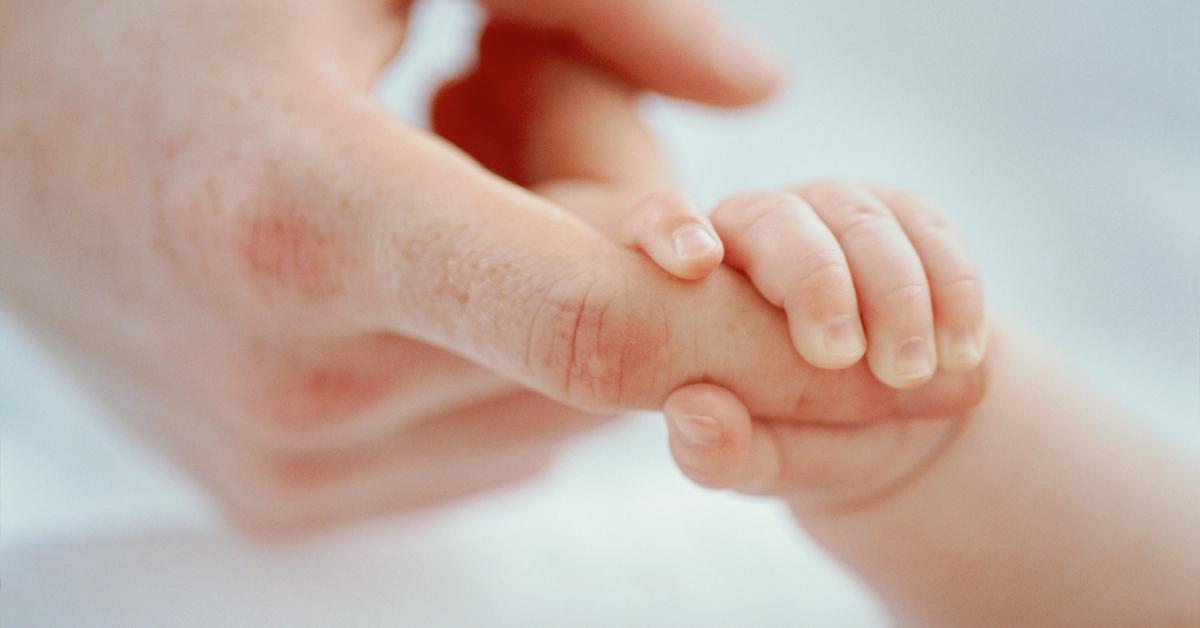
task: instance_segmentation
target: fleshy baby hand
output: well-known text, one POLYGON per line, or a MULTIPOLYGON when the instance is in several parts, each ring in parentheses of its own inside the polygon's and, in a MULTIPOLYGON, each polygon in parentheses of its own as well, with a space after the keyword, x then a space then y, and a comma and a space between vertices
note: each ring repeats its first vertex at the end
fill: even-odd
POLYGON ((927 382, 939 368, 954 373, 968 372, 979 365, 986 340, 983 294, 978 274, 959 237, 931 203, 915 195, 881 187, 868 188, 835 181, 822 181, 783 191, 739 193, 718 205, 710 219, 699 214, 687 201, 675 195, 653 195, 642 202, 625 225, 625 239, 645 251, 661 268, 682 279, 707 277, 722 261, 746 274, 764 298, 787 313, 790 335, 797 350, 812 366, 839 370, 855 364, 865 354, 872 373, 882 382, 894 388, 911 388, 927 382))
MULTIPOLYGON (((745 273, 764 298, 786 312, 792 344, 808 363, 824 369, 846 369, 865 356, 872 375, 889 387, 911 389, 926 385, 938 370, 964 374, 980 367, 986 342, 986 324, 980 278, 959 237, 931 203, 915 195, 881 187, 863 187, 835 181, 822 181, 779 192, 740 193, 718 205, 710 220, 680 196, 659 194, 643 199, 624 225, 624 239, 642 250, 663 269, 680 279, 700 279, 717 269, 722 260, 745 273)), ((684 472, 701 484, 791 497, 799 501, 823 500, 850 501, 877 494, 920 466, 953 431, 959 411, 946 416, 918 417, 885 413, 861 425, 832 427, 815 423, 754 421, 742 400, 721 386, 705 383, 680 387, 666 402, 673 454, 684 472)))

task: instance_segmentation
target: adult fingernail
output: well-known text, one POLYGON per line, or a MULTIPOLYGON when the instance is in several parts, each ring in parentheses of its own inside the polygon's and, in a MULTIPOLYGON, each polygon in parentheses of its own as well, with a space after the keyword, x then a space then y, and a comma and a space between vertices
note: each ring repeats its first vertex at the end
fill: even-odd
POLYGON ((714 445, 720 441, 723 435, 723 431, 719 422, 714 418, 701 415, 680 414, 671 416, 671 421, 679 435, 686 441, 694 446, 707 447, 714 445))
POLYGON ((692 259, 702 257, 717 247, 717 241, 704 228, 696 224, 686 224, 676 229, 672 234, 673 245, 676 256, 682 259, 692 259))
POLYGON ((913 380, 925 377, 932 373, 931 353, 928 348, 926 340, 919 337, 912 337, 902 343, 895 354, 892 373, 901 378, 913 380))
POLYGON ((861 326, 856 318, 846 315, 835 316, 824 328, 824 344, 827 352, 837 355, 859 355, 865 350, 865 340, 861 326))

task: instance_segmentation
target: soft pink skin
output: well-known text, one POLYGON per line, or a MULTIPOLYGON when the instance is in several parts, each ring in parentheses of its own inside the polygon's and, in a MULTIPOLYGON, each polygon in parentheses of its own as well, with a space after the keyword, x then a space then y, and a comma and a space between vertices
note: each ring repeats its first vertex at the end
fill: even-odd
POLYGON ((622 239, 646 253, 657 264, 672 275, 684 279, 699 279, 707 276, 719 266, 724 256, 723 243, 707 216, 701 213, 691 200, 680 194, 660 193, 648 196, 635 206, 623 229, 622 239))
POLYGON ((1200 468, 1169 450, 1097 392, 1071 377, 1071 369, 1022 334, 996 325, 985 367, 989 372, 989 389, 979 407, 960 419, 885 421, 847 429, 755 420, 734 394, 707 383, 680 388, 665 402, 672 454, 683 472, 702 485, 783 498, 807 533, 876 590, 901 626, 1112 626, 1117 627, 1194 626, 1200 615, 1200 550, 1195 541, 1200 525, 1200 468))
MULTIPOLYGON (((824 369, 847 369, 866 356, 875 377, 897 388, 916 387, 933 377, 932 371, 915 380, 893 372, 891 359, 870 360, 872 356, 896 354, 900 340, 919 336, 933 348, 934 330, 968 330, 983 343, 986 333, 981 282, 965 248, 934 206, 914 195, 879 186, 866 187, 835 181, 820 181, 785 191, 744 192, 719 203, 710 221, 674 196, 650 195, 640 203, 624 225, 626 236, 666 271, 681 279, 696 280, 715 270, 720 259, 716 253, 689 267, 671 254, 671 233, 688 220, 719 235, 726 263, 744 272, 763 297, 786 314, 794 348, 807 362, 824 369), (830 346, 825 334, 831 320, 850 321, 844 342, 830 346)), ((881 414, 869 425, 852 429, 774 422, 751 422, 749 411, 735 394, 717 385, 705 383, 680 387, 664 403, 672 430, 672 450, 680 466, 699 484, 756 493, 793 495, 799 501, 842 505, 868 499, 890 488, 927 461, 955 431, 955 413, 881 414)), ((981 366, 982 352, 952 356, 940 368, 967 373, 981 366)), ((930 369, 939 365, 930 351, 930 369)))
POLYGON ((8 306, 56 347, 95 393, 214 489, 241 522, 256 526, 300 525, 427 503, 532 472, 567 438, 601 419, 576 411, 660 408, 670 391, 690 382, 715 381, 734 389, 756 414, 785 420, 850 423, 899 412, 922 413, 968 407, 980 397, 978 377, 940 377, 925 388, 901 392, 881 385, 864 366, 833 372, 814 368, 789 349, 787 321, 736 271, 718 267, 704 282, 680 282, 616 242, 617 229, 636 200, 652 190, 672 189, 669 169, 635 112, 636 93, 646 88, 718 104, 750 103, 771 93, 779 75, 718 35, 723 24, 697 2, 587 0, 489 3, 510 22, 490 26, 481 43, 481 64, 441 91, 432 106, 436 135, 396 120, 370 97, 371 81, 403 42, 404 12, 392 1, 284 3, 180 0, 154 3, 22 2, 0 2, 0 264, 0 291, 8 306), (572 43, 519 26, 522 20, 574 32, 572 43), (634 58, 624 44, 632 31, 652 44, 634 58))
MULTIPOLYGON (((981 367, 988 372, 988 390, 981 404, 970 411, 918 418, 883 415, 864 425, 823 426, 761 419, 727 388, 707 383, 683 385, 664 401, 672 456, 686 476, 704 486, 783 498, 807 532, 878 591, 900 624, 919 626, 1191 626, 1200 618, 1200 550, 1200 472, 1158 443, 1095 392, 1071 378, 1069 369, 1021 334, 996 326, 993 347, 981 367)), ((729 260, 745 270, 770 303, 805 307, 786 310, 800 351, 811 350, 804 342, 810 301, 785 299, 786 287, 804 289, 804 260, 819 256, 831 268, 826 307, 847 308, 846 288, 869 282, 881 287, 918 274, 892 265, 857 265, 831 252, 837 241, 811 223, 803 205, 781 193, 759 193, 725 202, 713 222, 726 244, 729 260), (764 208, 776 214, 762 230, 764 208)), ((983 330, 982 299, 972 265, 942 219, 928 215, 928 202, 876 186, 872 194, 892 207, 905 233, 887 228, 896 237, 925 238, 914 247, 920 258, 899 254, 929 279, 935 328, 983 330)), ((951 350, 940 362, 955 369, 979 367, 983 341, 971 355, 951 350)), ((817 204, 813 189, 833 190, 838 196, 857 197, 866 192, 844 184, 826 182, 798 189, 817 204)), ((875 325, 896 330, 913 321, 912 312, 893 312, 901 322, 888 321, 886 308, 876 308, 875 325)), ((642 247, 661 230, 631 220, 642 247)), ((870 341, 890 341, 896 335, 874 334, 870 341)))
MULTIPOLYGON (((407 3, 393 0, 276 2, 169 0, 164 2, 2 1, 0 17, 0 297, 72 365, 90 389, 214 490, 238 522, 254 528, 311 525, 369 512, 414 507, 526 476, 544 465, 562 441, 604 419, 561 402, 610 407, 632 406, 631 400, 568 390, 571 314, 584 295, 566 282, 572 270, 608 262, 613 278, 636 261, 559 206, 488 173, 448 142, 393 118, 370 97, 371 82, 403 42, 407 3), (531 308, 550 297, 561 315, 542 317, 544 345, 529 346, 531 308)), ((495 15, 575 33, 590 58, 624 74, 631 83, 592 82, 593 96, 624 101, 635 87, 726 106, 760 101, 779 84, 779 71, 744 60, 750 72, 734 72, 714 53, 752 55, 754 48, 719 34, 725 25, 705 2, 486 1, 495 15), (631 58, 622 42, 634 32, 655 52, 631 58)), ((539 99, 544 120, 581 120, 565 90, 549 84, 539 99)), ((529 140, 523 168, 581 146, 549 138, 529 140)), ((646 133, 632 116, 604 122, 619 133, 646 133)), ((547 47, 541 38, 525 32, 507 46, 547 47)), ((456 119, 474 119, 497 103, 479 101, 456 119)), ((622 174, 595 188, 597 193, 619 184, 644 185, 622 174)), ((505 72, 503 47, 487 53, 505 72)), ((490 130, 518 129, 519 120, 504 120, 490 130)), ((541 75, 529 68, 509 80, 531 80, 541 75)), ((665 166, 644 163, 637 175, 665 166)), ((438 111, 443 125, 457 116, 438 111)))
POLYGON ((882 382, 896 388, 912 388, 928 382, 938 368, 957 373, 970 372, 980 364, 986 342, 983 295, 979 275, 960 238, 934 205, 916 195, 879 186, 865 187, 831 180, 798 186, 792 190, 740 193, 719 204, 710 220, 673 195, 652 195, 641 201, 624 226, 625 239, 640 248, 664 270, 681 279, 699 279, 713 271, 722 260, 746 274, 767 301, 786 312, 793 344, 808 363, 827 370, 851 367, 866 353, 872 373, 882 382), (671 236, 685 223, 717 236, 718 243, 705 256, 684 259, 675 254, 671 236), (906 343, 923 345, 925 358, 916 373, 899 370, 895 360, 906 343), (950 341, 966 335, 970 338, 967 351, 960 350, 950 341), (836 327, 839 334, 826 333, 836 327))

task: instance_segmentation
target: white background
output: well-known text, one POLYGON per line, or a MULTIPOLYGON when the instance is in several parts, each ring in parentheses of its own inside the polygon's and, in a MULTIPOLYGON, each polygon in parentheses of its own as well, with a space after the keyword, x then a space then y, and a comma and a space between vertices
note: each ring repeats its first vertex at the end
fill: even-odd
MULTIPOLYGON (((1200 37, 1200 4, 1192 1, 926 1, 762 0, 725 4, 767 34, 795 76, 788 93, 768 107, 734 115, 664 101, 647 105, 690 191, 709 202, 745 186, 781 185, 820 176, 840 176, 907 185, 942 200, 980 258, 993 307, 1035 329, 1102 389, 1182 450, 1200 457, 1200 37)), ((870 598, 796 532, 771 502, 707 493, 689 486, 670 466, 659 421, 642 415, 579 443, 547 477, 532 484, 404 520, 377 521, 298 544, 250 546, 225 532, 206 498, 162 460, 125 436, 14 323, 0 314, 0 618, 5 626, 97 625, 350 626, 422 625, 877 626, 885 621, 870 598)), ((472 13, 464 3, 444 0, 423 7, 409 50, 381 86, 382 97, 402 114, 421 119, 418 95, 462 62, 472 29, 472 13)))

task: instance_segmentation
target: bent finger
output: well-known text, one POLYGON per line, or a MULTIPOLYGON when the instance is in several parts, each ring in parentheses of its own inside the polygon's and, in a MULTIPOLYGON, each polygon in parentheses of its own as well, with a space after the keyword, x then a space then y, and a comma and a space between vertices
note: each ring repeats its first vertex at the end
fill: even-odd
POLYGON ((800 509, 842 508, 879 498, 903 483, 930 462, 955 432, 960 422, 954 419, 890 420, 850 426, 836 426, 752 420, 743 403, 729 391, 710 384, 696 384, 675 391, 664 406, 672 455, 683 473, 701 486, 736 490, 743 493, 783 497, 800 509))
POLYGON ((633 205, 648 193, 675 187, 665 155, 638 113, 636 88, 575 54, 558 39, 519 24, 492 21, 481 34, 479 63, 466 75, 441 87, 431 109, 434 129, 494 172, 556 202, 616 239, 633 205))
POLYGON ((623 227, 623 238, 625 242, 641 249, 664 270, 681 279, 699 279, 708 275, 720 265, 724 254, 723 246, 712 225, 691 200, 681 194, 657 193, 648 196, 637 204, 623 227))
POLYGON ((849 266, 837 240, 808 204, 795 195, 784 192, 757 192, 739 194, 721 203, 713 213, 713 224, 728 250, 728 263, 746 273, 767 300, 786 311, 793 344, 806 361, 820 368, 841 369, 856 363, 867 350, 849 266))
POLYGON ((984 295, 979 272, 971 258, 961 237, 932 202, 914 194, 880 186, 871 188, 891 209, 910 239, 922 261, 930 286, 937 345, 939 367, 952 372, 964 372, 976 368, 982 359, 986 344, 986 329, 984 295))
POLYGON ((927 382, 936 373, 936 354, 933 336, 933 320, 927 279, 920 259, 895 217, 883 202, 861 187, 836 181, 822 181, 798 187, 794 191, 809 203, 837 238, 852 271, 868 339, 867 361, 876 377, 882 382, 894 388, 912 388, 927 382))

